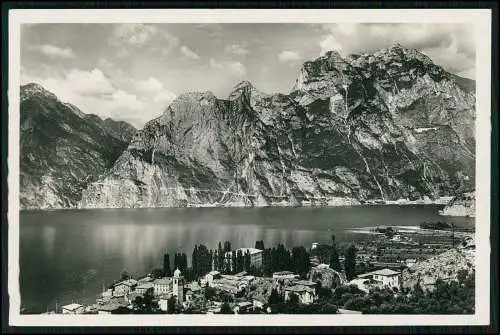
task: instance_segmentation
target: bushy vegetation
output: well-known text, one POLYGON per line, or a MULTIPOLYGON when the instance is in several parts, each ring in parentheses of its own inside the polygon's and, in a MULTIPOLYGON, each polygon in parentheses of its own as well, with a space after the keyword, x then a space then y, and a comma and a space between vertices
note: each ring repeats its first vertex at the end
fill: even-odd
POLYGON ((441 280, 436 281, 434 289, 430 291, 425 291, 418 285, 411 289, 405 289, 401 290, 385 288, 384 289, 376 288, 372 290, 367 294, 361 291, 354 286, 349 286, 339 287, 334 293, 330 299, 331 303, 339 305, 346 309, 361 311, 365 314, 473 314, 475 303, 475 273, 467 274, 463 271, 459 276, 457 281, 445 282, 441 280))

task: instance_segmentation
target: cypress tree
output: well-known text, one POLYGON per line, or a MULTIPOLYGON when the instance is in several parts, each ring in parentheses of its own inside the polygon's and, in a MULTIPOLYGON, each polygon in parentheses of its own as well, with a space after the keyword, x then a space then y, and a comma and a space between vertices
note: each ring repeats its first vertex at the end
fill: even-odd
POLYGON ((163 270, 164 276, 170 277, 171 275, 170 263, 169 254, 167 253, 164 254, 163 263, 163 270))
POLYGON ((354 245, 352 243, 347 249, 345 253, 344 267, 346 276, 349 281, 355 278, 356 253, 356 249, 354 245))
POLYGON ((331 268, 337 271, 341 271, 342 269, 339 258, 338 250, 335 244, 332 248, 330 258, 330 263, 329 261, 330 268, 331 268))

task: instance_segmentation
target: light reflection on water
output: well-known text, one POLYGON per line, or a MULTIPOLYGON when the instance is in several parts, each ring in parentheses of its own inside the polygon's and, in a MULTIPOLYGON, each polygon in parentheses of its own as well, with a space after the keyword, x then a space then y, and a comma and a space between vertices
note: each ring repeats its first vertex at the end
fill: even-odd
POLYGON ((118 279, 123 269, 136 276, 143 275, 155 267, 161 267, 164 251, 170 252, 172 262, 174 252, 184 252, 190 257, 195 244, 204 244, 210 248, 216 248, 218 242, 230 241, 233 247, 253 247, 256 240, 262 239, 267 247, 282 243, 288 248, 304 244, 308 249, 313 241, 329 243, 333 232, 339 242, 367 237, 362 234, 348 233, 348 229, 386 225, 401 226, 416 226, 424 221, 452 221, 461 226, 473 225, 473 219, 443 217, 436 215, 440 206, 417 205, 413 206, 384 206, 317 208, 200 208, 176 209, 97 210, 33 211, 20 212, 21 223, 20 258, 21 276, 20 280, 22 305, 34 312, 43 312, 48 307, 53 308, 56 302, 60 305, 73 302, 93 303, 103 284, 108 285, 118 279))

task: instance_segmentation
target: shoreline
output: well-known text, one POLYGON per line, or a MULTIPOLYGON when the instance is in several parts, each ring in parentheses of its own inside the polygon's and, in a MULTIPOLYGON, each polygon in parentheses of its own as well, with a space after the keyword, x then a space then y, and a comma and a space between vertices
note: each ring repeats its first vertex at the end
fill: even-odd
POLYGON ((423 205, 445 205, 454 197, 448 196, 429 201, 424 199, 414 200, 401 199, 395 200, 389 200, 385 201, 380 199, 374 199, 366 200, 363 204, 358 200, 351 198, 334 198, 330 200, 330 202, 319 204, 306 203, 298 205, 294 205, 287 203, 277 203, 265 204, 243 205, 239 203, 213 204, 189 204, 186 206, 179 206, 135 207, 68 207, 46 208, 20 208, 19 211, 38 211, 45 212, 65 210, 81 210, 104 209, 156 209, 179 208, 272 208, 276 207, 301 208, 301 207, 308 208, 346 207, 367 206, 391 206, 395 205, 400 206, 423 205))

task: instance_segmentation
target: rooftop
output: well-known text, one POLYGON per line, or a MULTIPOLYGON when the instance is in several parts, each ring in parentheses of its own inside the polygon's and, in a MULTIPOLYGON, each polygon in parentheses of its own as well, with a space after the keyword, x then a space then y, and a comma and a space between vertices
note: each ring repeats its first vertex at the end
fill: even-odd
POLYGON ((307 280, 300 280, 295 283, 298 285, 311 286, 315 286, 316 284, 315 282, 307 280))
POLYGON ((116 310, 121 307, 125 307, 125 306, 117 302, 111 302, 109 303, 98 307, 98 310, 103 311, 112 311, 116 310))
POLYGON ((275 272, 274 271, 273 276, 276 275, 280 275, 278 276, 285 275, 293 275, 293 272, 289 271, 277 271, 279 272, 275 272))
POLYGON ((138 289, 148 289, 153 288, 153 284, 150 282, 145 282, 143 283, 142 283, 136 287, 136 291, 138 289))
POLYGON ((137 280, 133 279, 129 279, 122 281, 116 284, 115 283, 115 287, 120 285, 133 286, 137 284, 137 280))
POLYGON ((288 291, 299 292, 311 292, 312 290, 312 289, 306 286, 302 285, 295 285, 293 286, 287 287, 284 289, 288 291))
POLYGON ((217 275, 221 273, 218 271, 211 271, 207 274, 214 276, 212 275, 217 275))
POLYGON ((165 278, 156 279, 153 283, 156 285, 169 285, 171 281, 170 278, 164 277, 165 278))
POLYGON ((70 310, 75 310, 81 307, 83 307, 83 305, 77 303, 73 303, 68 305, 62 306, 63 309, 70 310))
POLYGON ((401 272, 391 270, 386 268, 384 269, 374 271, 359 275, 358 277, 372 276, 373 275, 390 276, 399 275, 400 273, 401 272))

